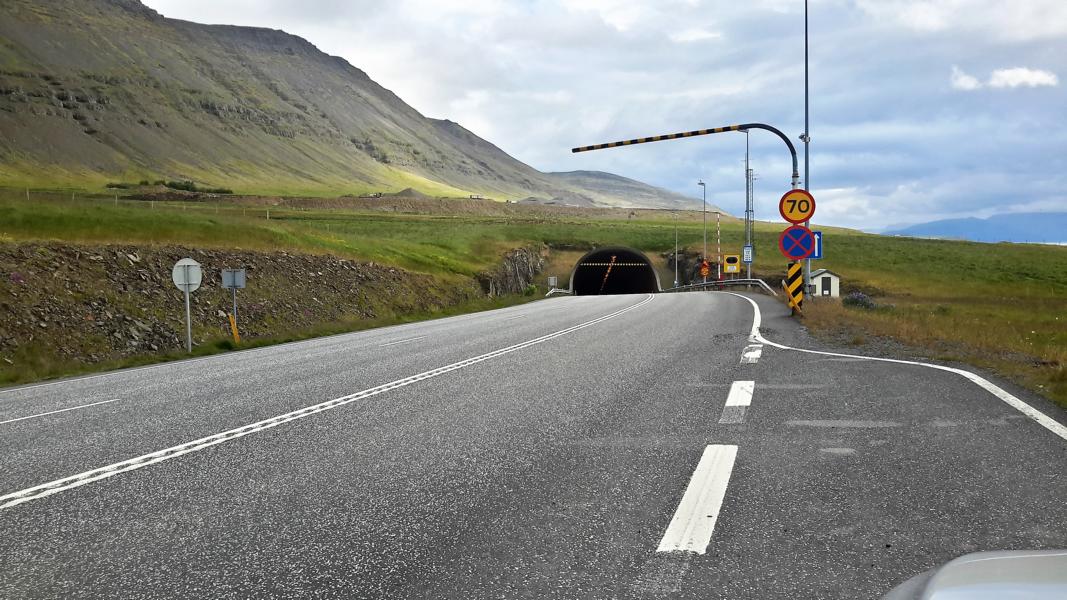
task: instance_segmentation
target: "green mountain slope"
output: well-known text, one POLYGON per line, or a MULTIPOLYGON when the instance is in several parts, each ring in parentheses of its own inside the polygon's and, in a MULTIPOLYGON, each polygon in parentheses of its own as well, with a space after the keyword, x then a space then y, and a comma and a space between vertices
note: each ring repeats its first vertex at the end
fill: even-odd
POLYGON ((669 192, 642 197, 640 204, 625 196, 584 189, 581 185, 537 171, 453 122, 428 119, 342 59, 326 55, 304 39, 277 30, 200 24, 165 18, 134 0, 3 0, 0 11, 0 185, 99 186, 110 180, 185 179, 251 194, 326 195, 395 191, 411 187, 428 194, 458 196, 477 194, 498 199, 542 198, 577 204, 672 206, 675 200, 669 192))
MULTIPOLYGON (((550 172, 549 175, 569 185, 583 190, 583 193, 595 201, 612 205, 614 198, 625 198, 635 206, 671 206, 664 202, 673 203, 671 207, 686 210, 700 210, 701 198, 688 197, 614 174, 597 171, 572 171, 568 172, 550 172)), ((719 206, 708 203, 708 212, 725 212, 719 206)))

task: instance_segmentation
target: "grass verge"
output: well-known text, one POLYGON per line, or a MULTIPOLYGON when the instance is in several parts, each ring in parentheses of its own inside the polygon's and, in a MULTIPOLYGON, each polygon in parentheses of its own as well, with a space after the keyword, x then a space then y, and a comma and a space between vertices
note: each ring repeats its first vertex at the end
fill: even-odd
POLYGON ((1067 410, 1067 356, 1062 345, 1048 342, 1067 315, 1053 313, 1052 308, 1062 308, 1062 304, 1030 301, 1020 304, 995 300, 985 302, 939 299, 932 301, 912 296, 882 296, 879 307, 868 309, 843 306, 840 302, 826 300, 806 303, 803 321, 817 335, 846 341, 849 346, 862 347, 876 343, 873 338, 882 337, 903 344, 922 356, 941 361, 965 363, 994 372, 1048 398, 1067 410))
MULTIPOLYGON (((0 190, 0 239, 8 241, 55 240, 78 243, 166 244, 333 255, 395 266, 447 280, 465 279, 496 264, 505 250, 540 241, 554 248, 543 278, 554 274, 564 286, 574 261, 593 246, 622 245, 644 250, 662 270, 666 267, 656 255, 673 249, 676 226, 681 246, 700 252, 703 238, 701 212, 645 211, 633 219, 570 214, 522 213, 504 216, 433 214, 299 207, 248 206, 235 197, 202 202, 153 202, 125 200, 112 194, 83 197, 74 192, 33 192, 27 202, 24 190, 0 190)), ((859 289, 874 297, 882 308, 872 311, 851 310, 832 303, 809 303, 806 317, 813 330, 851 329, 850 339, 860 346, 872 335, 890 338, 919 349, 931 357, 970 363, 997 372, 1067 407, 1067 247, 1020 244, 990 244, 877 236, 849 230, 814 227, 824 231, 825 259, 814 264, 842 275, 844 290, 859 289)), ((774 283, 786 266, 775 247, 782 223, 756 223, 756 273, 774 283)), ((721 243, 724 253, 740 253, 742 224, 724 219, 721 243)), ((714 220, 707 239, 715 240, 714 220)))
POLYGON ((60 360, 46 348, 32 344, 21 346, 13 361, 19 368, 0 368, 0 384, 5 386, 25 384, 66 377, 98 373, 128 368, 220 354, 225 352, 263 347, 309 339, 355 332, 389 326, 423 321, 514 306, 537 300, 540 296, 516 296, 511 296, 477 300, 455 305, 438 310, 372 319, 354 319, 322 324, 311 328, 297 329, 236 344, 230 337, 217 337, 195 346, 192 353, 177 351, 140 355, 88 365, 71 361, 60 360))

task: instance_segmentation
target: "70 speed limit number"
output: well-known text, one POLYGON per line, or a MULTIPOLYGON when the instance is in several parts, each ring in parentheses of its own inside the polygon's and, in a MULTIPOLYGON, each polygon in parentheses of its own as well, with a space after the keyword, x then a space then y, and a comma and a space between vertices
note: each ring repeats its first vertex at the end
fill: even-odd
POLYGON ((802 189, 797 189, 786 192, 782 197, 779 204, 779 210, 782 217, 787 221, 794 224, 800 224, 809 220, 813 215, 815 211, 815 199, 810 193, 802 189))

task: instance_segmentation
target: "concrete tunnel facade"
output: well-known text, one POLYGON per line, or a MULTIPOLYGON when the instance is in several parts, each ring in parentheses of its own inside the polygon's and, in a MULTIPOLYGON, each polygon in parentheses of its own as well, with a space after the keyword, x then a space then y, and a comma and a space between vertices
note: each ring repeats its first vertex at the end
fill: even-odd
POLYGON ((606 247, 592 250, 583 256, 574 267, 570 281, 570 289, 574 295, 596 295, 646 293, 655 293, 661 290, 659 277, 647 256, 638 250, 625 247, 606 247))

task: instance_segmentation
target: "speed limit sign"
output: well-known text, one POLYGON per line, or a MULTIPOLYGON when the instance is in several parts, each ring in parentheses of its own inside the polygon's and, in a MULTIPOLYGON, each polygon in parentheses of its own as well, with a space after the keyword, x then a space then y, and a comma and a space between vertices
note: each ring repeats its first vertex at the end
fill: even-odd
POLYGON ((782 217, 787 221, 794 224, 800 224, 809 220, 813 215, 815 211, 815 200, 811 194, 805 190, 801 189, 787 191, 781 198, 779 205, 779 210, 782 217))

